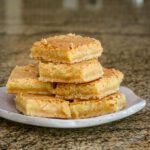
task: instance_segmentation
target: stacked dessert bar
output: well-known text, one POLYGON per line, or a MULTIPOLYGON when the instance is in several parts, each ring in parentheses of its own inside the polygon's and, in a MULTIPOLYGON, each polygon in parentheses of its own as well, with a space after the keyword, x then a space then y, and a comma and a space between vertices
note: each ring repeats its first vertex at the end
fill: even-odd
POLYGON ((38 61, 38 65, 16 66, 12 72, 7 83, 7 89, 8 93, 16 93, 16 98, 15 100, 16 104, 16 108, 22 113, 26 115, 55 118, 64 118, 68 119, 73 118, 85 118, 97 116, 107 114, 118 111, 124 108, 126 104, 125 96, 119 92, 119 86, 123 79, 123 74, 119 70, 113 69, 103 68, 98 59, 102 53, 103 49, 99 40, 91 38, 73 34, 68 34, 66 35, 61 35, 50 37, 34 43, 31 49, 31 56, 34 60, 38 61))

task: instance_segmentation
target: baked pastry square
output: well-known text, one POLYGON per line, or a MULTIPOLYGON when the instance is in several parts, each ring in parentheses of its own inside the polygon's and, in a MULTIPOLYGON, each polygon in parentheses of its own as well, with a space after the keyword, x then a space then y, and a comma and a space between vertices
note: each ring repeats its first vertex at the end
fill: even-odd
POLYGON ((45 82, 56 82, 73 83, 82 83, 91 81, 99 78, 102 77, 103 73, 103 69, 101 65, 98 60, 94 59, 91 60, 83 61, 79 63, 71 64, 66 64, 50 63, 52 62, 46 63, 40 62, 39 65, 39 76, 40 74, 39 80, 45 82))
POLYGON ((94 99, 84 100, 86 101, 76 100, 75 102, 71 103, 70 102, 70 106, 72 118, 86 118, 98 116, 107 114, 112 113, 118 111, 122 109, 126 106, 126 101, 125 96, 121 93, 118 92, 118 93, 113 94, 108 96, 101 99, 93 100, 94 99))
POLYGON ((69 104, 69 102, 61 99, 50 96, 43 95, 25 94, 17 94, 16 97, 16 108, 21 112, 26 115, 35 116, 43 117, 58 118, 71 118, 71 114, 69 104))
MULTIPOLYGON (((118 70, 112 69, 103 68, 104 72, 104 73, 103 77, 97 80, 91 82, 79 84, 75 84, 57 83, 57 85, 55 91, 56 96, 59 97, 66 99, 70 99, 70 100, 78 98, 81 99, 85 99, 94 98, 94 99, 98 98, 102 98, 113 93, 114 93, 119 90, 120 83, 122 82, 123 78, 123 73, 118 70)), ((92 67, 91 68, 92 70, 92 67)))
POLYGON ((33 59, 47 61, 55 62, 60 63, 66 63, 71 64, 77 62, 81 62, 81 61, 90 59, 94 58, 98 58, 101 54, 103 50, 100 42, 97 40, 93 38, 85 37, 78 35, 72 34, 68 34, 66 35, 62 35, 50 37, 46 39, 43 39, 34 43, 31 49, 31 56, 33 59))
POLYGON ((27 65, 25 66, 16 66, 11 73, 10 77, 9 78, 6 86, 7 88, 7 92, 10 93, 18 93, 22 92, 29 93, 46 94, 52 94, 53 88, 52 83, 45 83, 38 80, 38 67, 37 67, 33 65, 27 65))
POLYGON ((95 100, 91 99, 83 101, 79 100, 75 100, 71 102, 65 100, 50 96, 39 95, 29 94, 23 93, 25 94, 17 94, 16 99, 16 108, 21 112, 26 115, 41 117, 56 118, 67 118, 65 119, 86 118, 93 117, 106 114, 112 113, 120 110, 124 108, 126 104, 125 96, 122 94, 118 92, 118 93, 113 94, 106 97, 102 99, 99 99, 95 100))

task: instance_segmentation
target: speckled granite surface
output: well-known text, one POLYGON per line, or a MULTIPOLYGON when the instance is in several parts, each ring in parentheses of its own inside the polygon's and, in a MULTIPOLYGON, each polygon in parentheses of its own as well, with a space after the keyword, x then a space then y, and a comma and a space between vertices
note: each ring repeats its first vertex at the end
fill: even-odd
POLYGON ((40 149, 73 149, 77 150, 82 149, 94 150, 99 149, 119 149, 123 150, 130 149, 150 149, 150 18, 150 1, 147 0, 143 1, 130 0, 124 1, 117 0, 113 1, 96 0, 82 1, 75 0, 71 1, 64 0, 55 2, 46 0, 42 1, 17 0, 11 1, 0 0, 0 86, 4 86, 11 71, 15 65, 20 65, 32 62, 29 57, 29 49, 33 41, 40 39, 45 36, 56 34, 72 32, 90 36, 98 39, 102 42, 104 49, 103 55, 100 59, 103 65, 110 67, 116 67, 125 73, 125 79, 123 84, 135 91, 138 95, 147 100, 147 106, 140 112, 128 118, 112 123, 96 127, 81 129, 56 129, 36 127, 21 124, 8 121, 4 119, 0 118, 0 149, 4 150, 8 149, 12 150, 17 149, 33 150, 40 149))

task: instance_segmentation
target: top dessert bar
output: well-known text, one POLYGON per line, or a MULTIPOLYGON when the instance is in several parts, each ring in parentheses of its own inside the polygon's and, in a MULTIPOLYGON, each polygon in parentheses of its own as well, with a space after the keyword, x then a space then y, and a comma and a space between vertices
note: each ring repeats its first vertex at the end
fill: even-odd
POLYGON ((46 39, 43 39, 34 43, 31 49, 31 57, 36 60, 44 61, 49 62, 66 63, 71 64, 77 62, 81 62, 81 61, 90 59, 94 58, 98 58, 101 54, 103 50, 103 49, 100 42, 97 40, 93 38, 85 37, 78 35, 72 34, 68 34, 66 35, 62 35, 50 37, 46 39))

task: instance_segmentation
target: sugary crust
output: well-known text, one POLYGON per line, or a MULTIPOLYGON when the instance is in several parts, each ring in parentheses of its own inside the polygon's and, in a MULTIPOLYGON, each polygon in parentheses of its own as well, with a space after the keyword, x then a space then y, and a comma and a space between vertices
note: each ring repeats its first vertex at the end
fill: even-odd
POLYGON ((6 86, 7 88, 7 92, 10 93, 18 93, 23 92, 28 93, 43 94, 52 94, 53 90, 53 88, 52 83, 44 83, 38 80, 38 67, 37 67, 33 65, 28 65, 24 66, 16 66, 11 73, 10 77, 9 78, 6 86))
POLYGON ((55 82, 72 83, 82 83, 87 82, 98 79, 98 78, 102 77, 103 73, 103 69, 98 60, 94 59, 90 60, 89 60, 78 63, 72 64, 64 64, 50 63, 46 63, 40 62, 39 65, 39 76, 40 74, 39 80, 45 82, 55 82))
POLYGON ((79 100, 75 100, 72 102, 67 101, 50 96, 46 96, 27 94, 18 94, 16 97, 16 108, 21 112, 26 115, 35 116, 45 117, 56 118, 69 118, 67 119, 74 118, 85 118, 97 116, 106 114, 114 112, 124 108, 126 104, 125 96, 119 92, 112 95, 106 97, 102 99, 99 99, 95 100, 91 99, 83 101, 79 100))
POLYGON ((9 78, 9 80, 14 81, 16 81, 16 79, 26 80, 30 78, 31 79, 37 79, 38 75, 38 67, 31 64, 24 66, 17 66, 13 69, 9 78))
POLYGON ((33 46, 43 47, 43 44, 47 49, 52 50, 56 49, 54 50, 61 49, 62 51, 65 50, 73 50, 78 48, 82 46, 85 46, 91 44, 95 44, 99 45, 100 43, 99 41, 93 38, 85 37, 79 35, 71 34, 67 34, 65 35, 61 35, 50 37, 46 39, 42 39, 41 41, 35 42, 33 46))
POLYGON ((57 83, 57 85, 55 91, 56 96, 59 97, 70 100, 77 98, 81 99, 85 99, 94 98, 94 99, 98 98, 102 98, 108 95, 116 92, 117 91, 118 91, 121 81, 122 83, 123 77, 123 73, 118 70, 112 69, 110 69, 104 68, 104 76, 101 78, 97 80, 91 82, 80 84, 73 84, 57 83))
POLYGON ((98 40, 91 38, 87 37, 83 37, 79 35, 72 34, 68 34, 66 35, 62 35, 46 38, 48 39, 43 39, 40 41, 34 43, 31 49, 31 56, 33 59, 40 60, 56 62, 63 63, 67 63, 71 64, 77 62, 90 59, 99 57, 101 54, 103 50, 101 44, 98 40))

